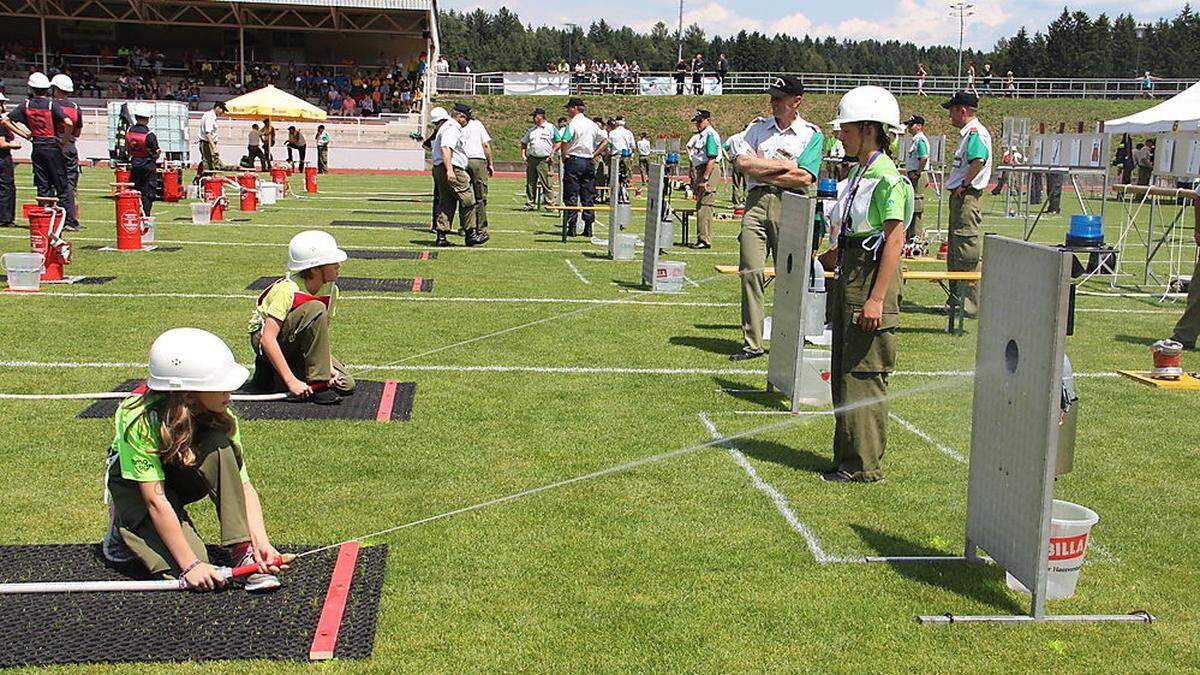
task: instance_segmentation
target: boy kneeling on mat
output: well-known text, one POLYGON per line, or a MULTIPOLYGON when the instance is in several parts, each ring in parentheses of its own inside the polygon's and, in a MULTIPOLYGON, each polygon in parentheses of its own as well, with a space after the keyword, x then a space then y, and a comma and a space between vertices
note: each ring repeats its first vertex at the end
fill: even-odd
POLYGON ((341 263, 348 257, 330 234, 312 229, 295 235, 289 243, 288 262, 289 274, 275 282, 261 294, 249 326, 252 347, 256 355, 255 370, 250 389, 262 392, 289 392, 293 398, 324 405, 336 404, 354 392, 356 383, 331 352, 329 323, 335 313, 338 290, 336 283, 341 263))
POLYGON ((151 574, 182 577, 192 589, 207 590, 225 584, 225 578, 209 561, 207 550, 184 506, 208 497, 216 506, 222 542, 238 565, 256 564, 260 571, 247 577, 247 591, 278 589, 280 581, 273 575, 286 568, 266 533, 261 504, 246 469, 237 419, 228 408, 231 392, 242 386, 250 373, 236 361, 229 347, 216 335, 194 328, 177 328, 162 333, 150 349, 148 391, 123 401, 115 416, 116 433, 107 462, 106 499, 110 506, 110 525, 102 546, 104 556, 116 564, 139 560, 151 574))

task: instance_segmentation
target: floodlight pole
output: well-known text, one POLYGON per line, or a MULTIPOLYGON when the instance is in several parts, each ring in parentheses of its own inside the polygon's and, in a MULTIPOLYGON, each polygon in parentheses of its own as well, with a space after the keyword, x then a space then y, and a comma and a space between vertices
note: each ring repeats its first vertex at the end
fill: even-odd
POLYGON ((683 20, 684 0, 680 0, 679 7, 679 15, 677 37, 678 41, 677 58, 677 62, 682 59, 682 48, 683 36, 682 32, 683 20))
POLYGON ((950 5, 953 11, 951 15, 958 15, 960 26, 960 30, 958 50, 958 60, 956 80, 956 88, 961 88, 962 63, 963 47, 965 27, 965 17, 973 13, 967 11, 971 9, 975 6, 964 2, 960 2, 950 5))

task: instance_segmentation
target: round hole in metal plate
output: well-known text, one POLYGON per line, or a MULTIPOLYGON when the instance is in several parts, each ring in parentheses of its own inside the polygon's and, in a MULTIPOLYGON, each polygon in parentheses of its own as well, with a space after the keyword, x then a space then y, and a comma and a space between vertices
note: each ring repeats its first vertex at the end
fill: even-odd
POLYGON ((789 253, 787 257, 786 264, 786 272, 790 274, 792 272, 793 262, 793 256, 789 253))
POLYGON ((1016 341, 1010 339, 1006 344, 1004 357, 1006 369, 1009 374, 1013 374, 1017 370, 1019 363, 1019 349, 1016 341))

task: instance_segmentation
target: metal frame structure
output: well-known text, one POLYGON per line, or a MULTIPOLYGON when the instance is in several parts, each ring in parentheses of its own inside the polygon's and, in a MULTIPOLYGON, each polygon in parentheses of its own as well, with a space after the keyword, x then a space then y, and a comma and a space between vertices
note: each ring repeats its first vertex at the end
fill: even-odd
POLYGON ((767 390, 774 388, 789 398, 791 412, 797 412, 801 406, 815 403, 799 399, 805 348, 804 304, 807 298, 812 268, 812 246, 815 211, 815 199, 789 192, 783 195, 776 262, 776 273, 771 332, 771 347, 768 360, 767 390))

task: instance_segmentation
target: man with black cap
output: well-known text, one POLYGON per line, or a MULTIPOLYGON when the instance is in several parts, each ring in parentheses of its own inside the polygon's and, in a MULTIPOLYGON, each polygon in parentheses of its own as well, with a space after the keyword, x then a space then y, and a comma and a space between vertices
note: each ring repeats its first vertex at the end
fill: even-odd
POLYGON ((537 205, 538 188, 540 186, 545 204, 553 201, 553 191, 550 180, 550 159, 555 141, 556 129, 546 118, 546 111, 539 107, 532 110, 533 125, 520 140, 522 155, 526 163, 526 210, 533 210, 537 205))
POLYGON ((713 211, 716 200, 716 188, 709 182, 718 165, 721 155, 721 139, 711 121, 711 115, 708 110, 698 109, 691 119, 697 130, 687 144, 690 163, 690 174, 691 188, 697 204, 697 230, 698 240, 694 248, 706 249, 711 248, 713 211))
MULTIPOLYGON (((949 237, 947 257, 947 271, 978 271, 981 258, 981 223, 982 219, 981 196, 990 180, 992 169, 991 135, 977 117, 978 96, 970 92, 959 91, 941 106, 949 112, 951 123, 959 129, 960 137, 951 172, 945 183, 945 189, 950 192, 949 237)), ((974 284, 969 284, 964 295, 965 312, 972 317, 977 311, 977 291, 974 284)), ((958 298, 958 284, 966 282, 951 282, 951 298, 958 298)))
POLYGON ((40 197, 57 197, 59 205, 69 214, 74 210, 68 185, 66 160, 60 144, 59 132, 72 132, 73 123, 60 106, 49 97, 51 82, 42 72, 33 72, 29 78, 30 96, 6 116, 5 123, 12 132, 32 142, 31 156, 36 193, 40 197), (15 122, 21 124, 24 128, 15 126, 15 122))
POLYGON ((910 143, 905 160, 905 166, 908 178, 914 189, 914 204, 913 217, 907 228, 906 240, 910 240, 919 234, 923 211, 923 197, 928 185, 927 173, 930 155, 929 142, 923 131, 925 121, 922 116, 915 115, 904 122, 911 137, 910 143))
POLYGON ((739 272, 741 280, 742 324, 744 342, 742 350, 730 356, 731 360, 740 361, 763 356, 762 336, 764 313, 765 278, 763 273, 769 253, 773 258, 777 248, 782 195, 785 190, 803 192, 806 187, 816 182, 823 156, 824 138, 819 128, 801 118, 798 113, 805 87, 798 77, 785 75, 776 78, 767 89, 773 114, 750 125, 735 148, 735 168, 746 176, 748 192, 739 240, 740 250, 739 272))
POLYGON ((464 146, 463 129, 469 121, 467 114, 461 110, 462 106, 456 105, 448 120, 444 121, 439 128, 432 145, 441 155, 441 161, 434 169, 434 176, 438 183, 437 195, 438 211, 435 226, 437 233, 435 246, 451 246, 446 237, 451 230, 453 216, 457 208, 460 220, 460 227, 464 230, 467 245, 472 246, 479 242, 476 230, 474 191, 467 171, 468 159, 464 146))
POLYGON ((494 164, 490 143, 491 137, 482 122, 474 118, 470 107, 460 103, 454 105, 454 111, 465 115, 468 119, 463 129, 463 143, 468 159, 467 173, 470 178, 475 200, 476 239, 474 243, 468 242, 469 245, 482 244, 489 238, 487 210, 489 179, 494 173, 494 164))
MULTIPOLYGON (((16 189, 14 175, 14 165, 10 151, 21 148, 20 142, 16 140, 16 136, 7 126, 0 124, 0 227, 13 227, 15 222, 16 189)), ((0 90, 0 116, 4 113, 7 99, 0 90)))
MULTIPOLYGON (((593 207, 595 202, 595 160, 597 155, 606 145, 599 127, 584 114, 585 103, 581 98, 571 97, 565 106, 570 120, 560 135, 560 142, 564 158, 563 193, 565 206, 578 206, 593 207)), ((583 213, 584 237, 591 237, 595 212, 586 209, 583 213)), ((575 236, 579 211, 568 211, 568 236, 575 236)))

